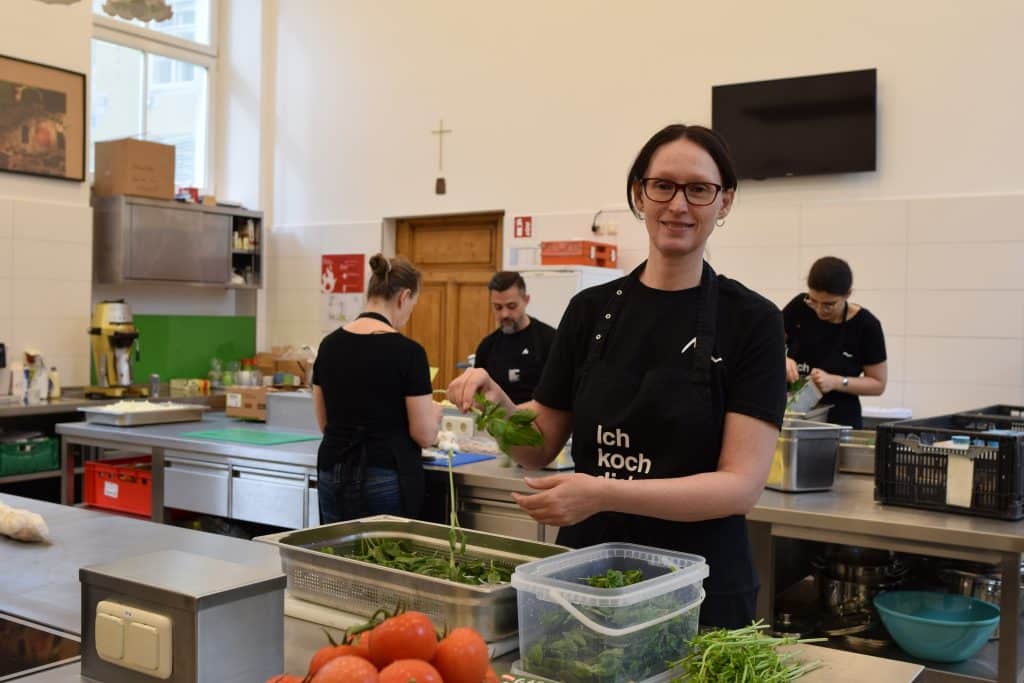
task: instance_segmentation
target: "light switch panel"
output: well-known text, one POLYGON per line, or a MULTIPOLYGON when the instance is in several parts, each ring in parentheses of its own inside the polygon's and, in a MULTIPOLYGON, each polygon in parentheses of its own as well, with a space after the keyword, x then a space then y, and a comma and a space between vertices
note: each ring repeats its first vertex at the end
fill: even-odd
POLYGON ((97 652, 101 659, 106 661, 117 662, 123 658, 124 652, 124 623, 121 618, 103 613, 97 613, 95 623, 95 643, 97 652))
POLYGON ((172 623, 169 617, 105 599, 96 604, 96 649, 101 659, 126 668, 136 670, 158 678, 168 679, 172 672, 172 623))

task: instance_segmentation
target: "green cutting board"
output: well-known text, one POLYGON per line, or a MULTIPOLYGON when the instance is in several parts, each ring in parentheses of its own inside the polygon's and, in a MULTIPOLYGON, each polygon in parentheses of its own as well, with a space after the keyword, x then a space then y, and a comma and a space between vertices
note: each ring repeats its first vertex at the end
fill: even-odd
POLYGON ((255 445, 269 446, 297 442, 320 440, 320 435, 312 435, 278 432, 268 432, 236 428, 234 429, 227 429, 196 431, 184 433, 180 436, 202 439, 234 442, 255 445))

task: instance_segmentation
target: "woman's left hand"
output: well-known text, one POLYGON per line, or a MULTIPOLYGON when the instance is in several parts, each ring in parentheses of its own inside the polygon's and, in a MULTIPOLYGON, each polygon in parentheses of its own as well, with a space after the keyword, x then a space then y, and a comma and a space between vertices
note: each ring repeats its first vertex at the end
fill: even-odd
POLYGON ((602 498, 600 490, 604 483, 604 479, 580 473, 571 473, 538 478, 524 477, 525 483, 539 492, 532 494, 511 493, 515 502, 537 522, 562 527, 572 525, 582 521, 601 511, 600 502, 602 498))
POLYGON ((836 375, 830 374, 820 369, 816 368, 811 371, 809 377, 823 394, 839 389, 842 384, 842 378, 836 375))

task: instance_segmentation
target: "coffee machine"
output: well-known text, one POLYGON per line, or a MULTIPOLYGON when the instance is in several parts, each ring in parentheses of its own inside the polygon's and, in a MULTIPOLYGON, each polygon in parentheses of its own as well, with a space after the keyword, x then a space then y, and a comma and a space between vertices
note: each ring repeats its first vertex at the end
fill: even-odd
POLYGON ((149 390, 147 386, 133 386, 132 355, 134 350, 135 361, 139 361, 139 334, 134 325, 130 309, 123 299, 97 302, 92 317, 89 332, 97 384, 86 388, 86 395, 90 397, 119 398, 148 396, 149 390))

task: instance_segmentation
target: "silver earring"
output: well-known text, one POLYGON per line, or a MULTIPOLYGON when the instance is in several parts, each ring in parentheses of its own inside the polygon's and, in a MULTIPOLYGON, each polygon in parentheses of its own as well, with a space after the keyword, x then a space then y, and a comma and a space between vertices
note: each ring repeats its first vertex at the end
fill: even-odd
POLYGON ((715 222, 716 227, 720 227, 724 226, 725 222, 725 218, 717 218, 715 222))

